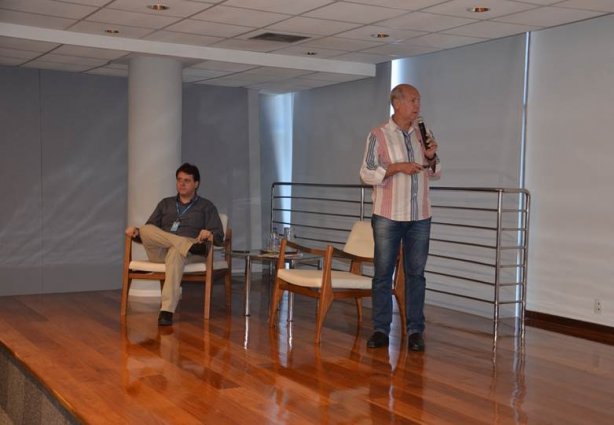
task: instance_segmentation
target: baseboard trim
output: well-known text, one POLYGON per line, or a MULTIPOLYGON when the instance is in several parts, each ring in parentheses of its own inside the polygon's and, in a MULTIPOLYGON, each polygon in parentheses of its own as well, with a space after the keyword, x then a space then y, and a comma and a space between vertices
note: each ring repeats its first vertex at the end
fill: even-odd
POLYGON ((591 323, 544 313, 527 310, 525 314, 525 323, 526 325, 578 337, 610 345, 614 345, 614 327, 591 323))

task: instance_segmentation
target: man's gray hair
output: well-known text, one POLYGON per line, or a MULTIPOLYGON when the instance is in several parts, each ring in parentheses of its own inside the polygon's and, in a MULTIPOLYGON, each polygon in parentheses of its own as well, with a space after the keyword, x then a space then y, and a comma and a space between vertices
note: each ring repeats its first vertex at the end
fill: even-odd
POLYGON ((403 86, 407 86, 407 84, 399 84, 393 88, 390 94, 390 102, 392 106, 394 100, 397 99, 402 100, 404 97, 403 86))

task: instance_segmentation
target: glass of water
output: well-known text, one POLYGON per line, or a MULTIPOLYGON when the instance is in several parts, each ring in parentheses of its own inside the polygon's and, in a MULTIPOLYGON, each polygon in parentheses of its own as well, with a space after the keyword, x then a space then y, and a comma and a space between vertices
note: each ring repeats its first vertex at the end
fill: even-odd
POLYGON ((283 236, 286 240, 291 241, 293 241, 294 237, 294 229, 291 227, 284 227, 284 231, 283 236))

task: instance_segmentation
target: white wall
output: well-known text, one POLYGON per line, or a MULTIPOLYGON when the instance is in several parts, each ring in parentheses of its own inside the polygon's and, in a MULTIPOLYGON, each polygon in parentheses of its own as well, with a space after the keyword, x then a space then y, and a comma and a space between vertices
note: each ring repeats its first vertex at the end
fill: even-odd
POLYGON ((527 133, 527 160, 526 183, 533 195, 530 244, 528 309, 550 314, 612 326, 614 322, 614 192, 614 169, 611 165, 614 154, 614 121, 613 117, 614 91, 614 15, 537 32, 532 35, 529 80, 529 111, 527 133), (594 299, 601 299, 602 314, 594 314, 594 299))

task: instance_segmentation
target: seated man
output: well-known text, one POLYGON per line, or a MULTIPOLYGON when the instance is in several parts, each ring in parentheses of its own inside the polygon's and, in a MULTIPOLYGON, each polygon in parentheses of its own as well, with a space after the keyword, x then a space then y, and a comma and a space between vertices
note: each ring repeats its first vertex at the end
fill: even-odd
POLYGON ((185 162, 176 170, 176 180, 177 196, 162 199, 143 227, 128 227, 124 233, 142 242, 149 260, 153 262, 166 263, 166 276, 161 295, 161 310, 157 321, 160 326, 171 326, 173 314, 179 301, 181 280, 186 263, 203 261, 202 255, 206 255, 208 246, 202 243, 212 234, 215 245, 223 243, 223 227, 216 208, 212 202, 195 194, 201 178, 197 167, 185 162))

